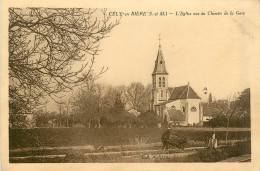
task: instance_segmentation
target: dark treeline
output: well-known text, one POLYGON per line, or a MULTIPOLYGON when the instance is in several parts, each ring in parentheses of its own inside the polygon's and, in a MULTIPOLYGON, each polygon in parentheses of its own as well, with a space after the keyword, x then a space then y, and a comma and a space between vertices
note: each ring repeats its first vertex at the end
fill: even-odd
POLYGON ((129 86, 122 86, 114 87, 96 83, 92 81, 88 81, 77 90, 75 94, 71 97, 69 101, 60 102, 57 106, 59 111, 53 112, 45 112, 42 110, 38 110, 34 112, 35 126, 38 127, 86 127, 91 128, 114 127, 126 127, 130 128, 135 127, 156 127, 161 125, 162 119, 154 112, 150 110, 150 98, 151 86, 149 85, 145 86, 138 82, 131 83, 129 86))
POLYGON ((215 127, 226 127, 227 125, 231 127, 250 127, 251 125, 251 120, 250 99, 250 88, 246 89, 240 93, 238 97, 235 97, 231 100, 212 100, 212 96, 210 94, 209 98, 209 102, 203 104, 204 111, 204 115, 209 116, 210 116, 211 119, 207 122, 204 123, 204 126, 215 127))

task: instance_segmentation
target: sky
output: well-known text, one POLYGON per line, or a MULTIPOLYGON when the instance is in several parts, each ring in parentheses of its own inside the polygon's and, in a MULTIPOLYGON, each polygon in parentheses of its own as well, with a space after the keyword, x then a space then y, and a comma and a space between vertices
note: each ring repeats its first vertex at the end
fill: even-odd
POLYGON ((252 24, 248 18, 241 16, 192 16, 178 17, 174 16, 160 17, 153 17, 130 16, 121 18, 121 23, 110 33, 108 38, 104 39, 101 44, 101 51, 95 62, 95 69, 99 69, 103 66, 110 68, 98 81, 106 84, 115 85, 128 85, 132 82, 140 82, 146 85, 152 82, 151 76, 158 51, 159 39, 159 33, 161 36, 161 44, 167 70, 169 74, 169 86, 173 87, 178 86, 185 85, 189 82, 196 92, 204 99, 206 95, 202 93, 205 86, 217 99, 224 98, 231 94, 239 92, 246 88, 250 87, 249 69, 250 57, 252 57, 249 50, 250 42, 254 38, 250 28, 252 24))
MULTIPOLYGON (((94 69, 96 73, 103 67, 108 67, 108 69, 96 82, 114 86, 124 85, 128 86, 133 82, 140 82, 145 85, 152 83, 152 74, 159 46, 159 33, 161 38, 160 42, 167 70, 169 74, 168 79, 168 86, 175 87, 189 84, 201 98, 204 102, 208 100, 209 92, 216 100, 225 99, 229 96, 237 95, 246 88, 250 88, 256 83, 250 84, 255 80, 254 73, 253 64, 258 54, 256 41, 258 37, 257 32, 259 23, 254 20, 254 13, 246 10, 246 16, 240 16, 236 15, 230 16, 178 16, 172 15, 156 17, 143 16, 125 16, 121 18, 121 23, 110 32, 107 38, 102 39, 100 46, 101 50, 95 58, 94 69), (202 90, 207 87, 207 94, 202 90)), ((56 110, 58 105, 50 100, 48 106, 48 110, 56 110)), ((135 10, 129 9, 124 10, 120 8, 116 9, 109 9, 109 11, 117 11, 130 12, 135 10)), ((192 12, 198 12, 191 7, 187 7, 187 11, 192 12)), ((175 6, 175 9, 165 10, 173 13, 177 11, 175 6)), ((62 98, 67 101, 71 93, 62 98)), ((208 7, 200 10, 206 12, 208 7)), ((156 12, 156 8, 150 11, 156 12)), ((112 16, 112 20, 117 18, 112 16)))

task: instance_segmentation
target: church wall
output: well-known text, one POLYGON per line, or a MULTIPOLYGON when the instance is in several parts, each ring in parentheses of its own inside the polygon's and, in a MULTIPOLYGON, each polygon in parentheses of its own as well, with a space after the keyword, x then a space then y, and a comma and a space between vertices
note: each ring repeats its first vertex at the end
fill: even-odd
MULTIPOLYGON (((176 110, 179 110, 183 112, 187 119, 187 112, 185 108, 187 104, 185 99, 179 99, 177 100, 176 100, 172 102, 167 103, 166 106, 167 109, 170 109, 174 107, 176 110), (184 106, 184 110, 183 108, 184 106)), ((180 122, 179 124, 184 126, 187 125, 187 121, 182 121, 184 122, 180 122)))
POLYGON ((169 109, 173 107, 174 106, 176 110, 180 110, 181 111, 185 114, 187 119, 185 120, 187 121, 183 122, 183 125, 187 125, 200 124, 202 123, 202 117, 203 119, 202 113, 200 107, 200 99, 180 99, 168 103, 164 105, 157 106, 155 111, 156 111, 158 115, 164 118, 164 115, 167 115, 167 109, 169 109))
POLYGON ((199 124, 201 120, 200 109, 200 99, 187 99, 188 105, 187 113, 188 115, 188 124, 192 124, 191 125, 195 124, 199 124))
POLYGON ((173 101, 166 104, 166 108, 168 109, 172 109, 170 108, 175 107, 176 110, 180 110, 180 100, 175 100, 177 101, 173 101))
POLYGON ((162 117, 164 120, 164 116, 166 112, 166 108, 165 105, 158 105, 157 107, 156 105, 154 111, 156 112, 158 116, 162 117))
POLYGON ((180 110, 185 114, 186 120, 184 124, 187 125, 188 125, 188 116, 189 118, 188 114, 188 110, 189 104, 187 103, 187 99, 180 99, 180 110))

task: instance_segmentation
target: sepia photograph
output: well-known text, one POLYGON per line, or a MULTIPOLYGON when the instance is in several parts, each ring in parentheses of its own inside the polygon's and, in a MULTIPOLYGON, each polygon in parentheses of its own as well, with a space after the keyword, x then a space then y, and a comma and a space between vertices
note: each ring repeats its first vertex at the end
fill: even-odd
POLYGON ((259 40, 259 22, 250 19, 250 7, 243 9, 241 5, 236 8, 207 8, 180 8, 176 7, 162 8, 106 8, 87 8, 86 6, 56 7, 13 6, 7 7, 8 14, 6 49, 8 47, 7 81, 8 97, 5 98, 8 108, 5 112, 1 111, 7 118, 6 130, 8 131, 7 139, 9 164, 36 163, 199 163, 252 163, 252 153, 251 132, 256 109, 252 111, 252 89, 256 88, 252 81, 252 59, 256 57, 256 40, 259 40))

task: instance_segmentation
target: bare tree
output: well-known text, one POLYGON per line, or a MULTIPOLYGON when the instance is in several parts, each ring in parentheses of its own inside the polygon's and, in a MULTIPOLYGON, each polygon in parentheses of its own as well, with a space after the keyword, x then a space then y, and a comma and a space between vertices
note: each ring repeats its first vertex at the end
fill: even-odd
POLYGON ((92 81, 88 81, 78 90, 77 94, 74 95, 73 100, 73 105, 75 106, 76 110, 77 118, 79 118, 83 123, 88 125, 89 129, 92 121, 97 121, 97 127, 99 128, 101 127, 100 122, 102 115, 107 111, 104 109, 107 104, 107 100, 105 94, 105 87, 100 84, 97 84, 92 81))
POLYGON ((33 108, 39 105, 42 98, 48 96, 54 99, 57 93, 70 90, 84 81, 105 72, 106 68, 102 68, 101 72, 94 73, 92 68, 95 57, 100 52, 100 41, 105 38, 114 27, 119 24, 119 20, 112 20, 107 14, 106 10, 71 8, 62 9, 40 8, 28 8, 24 9, 18 8, 9 8, 9 96, 10 114, 27 113, 33 108))
POLYGON ((239 105, 237 96, 234 95, 232 98, 231 95, 226 98, 228 99, 223 100, 219 100, 219 101, 212 104, 216 111, 218 113, 222 115, 227 119, 226 130, 226 145, 227 143, 229 128, 230 120, 234 114, 235 115, 240 109, 240 107, 239 105))
POLYGON ((150 99, 151 89, 151 85, 148 85, 146 88, 142 83, 138 82, 133 82, 127 87, 125 91, 125 95, 126 101, 131 107, 132 108, 139 111, 146 111, 146 109, 148 110, 150 106, 150 99))

